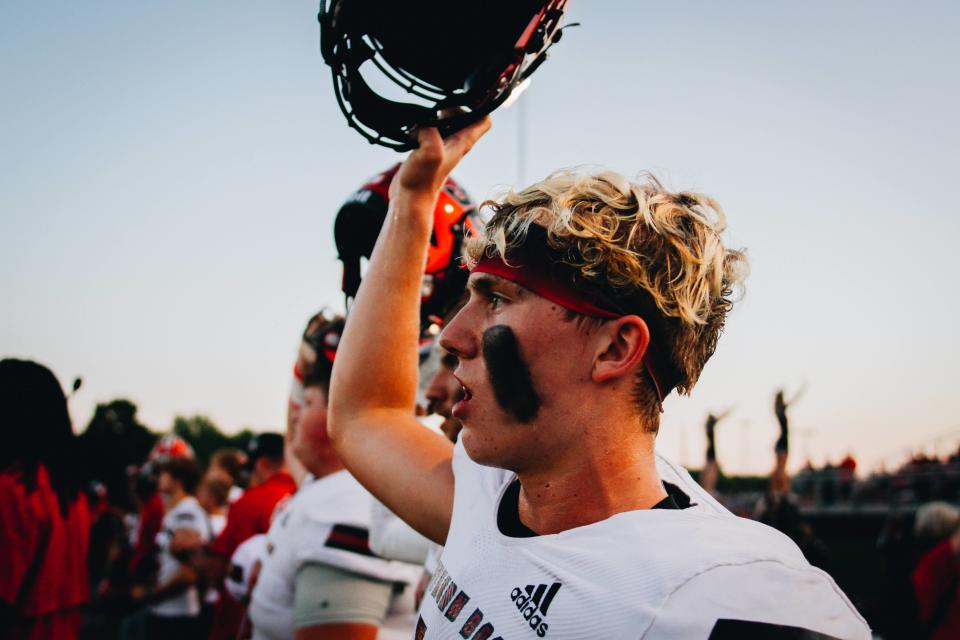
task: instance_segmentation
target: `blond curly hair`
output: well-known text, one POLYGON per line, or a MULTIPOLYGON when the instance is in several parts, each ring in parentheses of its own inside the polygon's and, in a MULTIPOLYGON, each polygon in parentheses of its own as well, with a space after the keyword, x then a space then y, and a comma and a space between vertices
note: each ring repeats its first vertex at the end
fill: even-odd
MULTIPOLYGON (((677 391, 689 395, 709 357, 713 354, 727 314, 740 294, 749 269, 745 251, 726 248, 721 237, 726 227, 725 215, 717 202, 708 196, 687 192, 671 193, 649 173, 642 182, 634 182, 614 172, 587 173, 574 169, 563 169, 520 192, 509 192, 499 200, 483 203, 493 214, 483 230, 466 245, 466 261, 471 268, 484 255, 508 258, 510 251, 523 243, 532 224, 545 228, 548 245, 586 280, 601 283, 628 296, 638 293, 647 295, 663 315, 664 334, 660 342, 671 352, 667 355, 680 373, 677 391)), ((644 404, 650 405, 652 385, 637 390, 644 404)), ((652 407, 659 408, 654 394, 652 407)))

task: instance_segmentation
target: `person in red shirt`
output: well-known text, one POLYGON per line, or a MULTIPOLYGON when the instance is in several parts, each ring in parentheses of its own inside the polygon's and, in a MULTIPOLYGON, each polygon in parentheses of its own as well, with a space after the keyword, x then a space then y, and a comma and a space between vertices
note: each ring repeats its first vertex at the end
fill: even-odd
POLYGON ((960 637, 960 527, 952 535, 929 551, 919 562, 912 577, 919 619, 926 636, 932 640, 948 640, 960 637))
POLYGON ((136 541, 129 563, 129 575, 135 583, 151 583, 156 570, 157 554, 156 536, 160 532, 164 513, 164 504, 157 489, 156 480, 151 472, 140 471, 133 479, 133 493, 139 507, 137 527, 136 541))
POLYGON ((81 490, 80 455, 72 429, 64 393, 53 373, 35 362, 7 359, 0 361, 0 416, 5 444, 0 450, 0 627, 4 638, 73 640, 79 636, 82 605, 89 600, 87 559, 91 518, 86 496, 81 490))
MULTIPOLYGON (((252 536, 267 532, 276 506, 281 500, 295 492, 297 487, 294 478, 287 472, 284 460, 284 437, 276 433, 262 433, 251 439, 247 454, 250 472, 250 485, 240 498, 230 506, 225 527, 218 537, 209 545, 201 570, 211 584, 218 585, 221 595, 214 617, 210 639, 235 638, 243 616, 243 607, 222 588, 224 576, 231 557, 238 546, 252 536)), ((175 541, 178 548, 190 547, 194 541, 182 538, 175 541)))
POLYGON ((265 532, 269 529, 271 517, 278 502, 296 490, 296 484, 292 476, 287 472, 284 461, 284 437, 276 433, 263 433, 252 438, 248 452, 248 467, 251 471, 250 485, 241 497, 230 507, 225 528, 208 549, 228 561, 238 546, 251 536, 265 532))

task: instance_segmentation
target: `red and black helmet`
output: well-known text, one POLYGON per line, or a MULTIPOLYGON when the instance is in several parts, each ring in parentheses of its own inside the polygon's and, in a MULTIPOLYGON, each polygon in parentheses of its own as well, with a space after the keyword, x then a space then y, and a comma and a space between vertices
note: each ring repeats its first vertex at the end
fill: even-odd
POLYGON ((356 129, 371 142, 399 150, 410 150, 417 145, 412 133, 417 126, 436 127, 446 137, 496 109, 543 63, 550 45, 559 40, 567 0, 494 0, 454 2, 447 0, 422 0, 415 2, 368 0, 321 0, 319 15, 322 56, 331 68, 337 100, 351 127, 356 129), (404 101, 392 100, 377 91, 392 88, 404 101), (371 82, 379 75, 382 82, 371 82))
MULTIPOLYGON (((448 178, 438 197, 434 212, 434 224, 425 268, 421 300, 421 324, 425 327, 444 315, 447 309, 462 295, 469 274, 462 266, 462 250, 464 239, 478 231, 482 225, 477 209, 461 186, 452 178, 448 178)), ((361 283, 361 258, 369 259, 386 216, 389 202, 389 185, 401 165, 397 164, 386 171, 370 179, 343 204, 336 216, 334 234, 339 258, 343 264, 342 290, 348 299, 355 297, 361 283)))
POLYGON ((148 456, 148 462, 160 463, 175 458, 195 458, 195 454, 193 448, 182 437, 172 434, 168 434, 160 438, 153 446, 148 456))

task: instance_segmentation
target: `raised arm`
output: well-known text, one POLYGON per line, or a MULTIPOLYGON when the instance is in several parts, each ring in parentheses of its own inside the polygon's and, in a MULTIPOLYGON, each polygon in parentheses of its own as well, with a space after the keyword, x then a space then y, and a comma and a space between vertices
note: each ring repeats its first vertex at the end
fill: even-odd
POLYGON ((420 293, 432 227, 434 203, 447 175, 491 125, 488 117, 444 140, 435 129, 424 129, 419 132, 419 146, 406 159, 391 185, 390 208, 371 258, 370 264, 350 313, 338 350, 332 376, 328 413, 328 429, 332 443, 345 466, 380 501, 432 541, 444 543, 449 526, 453 502, 452 443, 421 426, 414 418, 417 379, 420 293))

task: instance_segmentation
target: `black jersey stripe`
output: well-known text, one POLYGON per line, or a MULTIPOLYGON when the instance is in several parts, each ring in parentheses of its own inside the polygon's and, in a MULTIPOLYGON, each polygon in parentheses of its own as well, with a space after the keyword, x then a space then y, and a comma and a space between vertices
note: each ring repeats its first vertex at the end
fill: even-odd
POLYGON ((367 556, 374 556, 373 552, 370 550, 368 541, 369 537, 369 533, 367 529, 353 526, 338 524, 333 527, 329 536, 325 543, 325 546, 355 553, 367 556))
POLYGON ((753 621, 728 619, 721 619, 716 622, 708 640, 839 640, 832 636, 804 628, 753 621))

